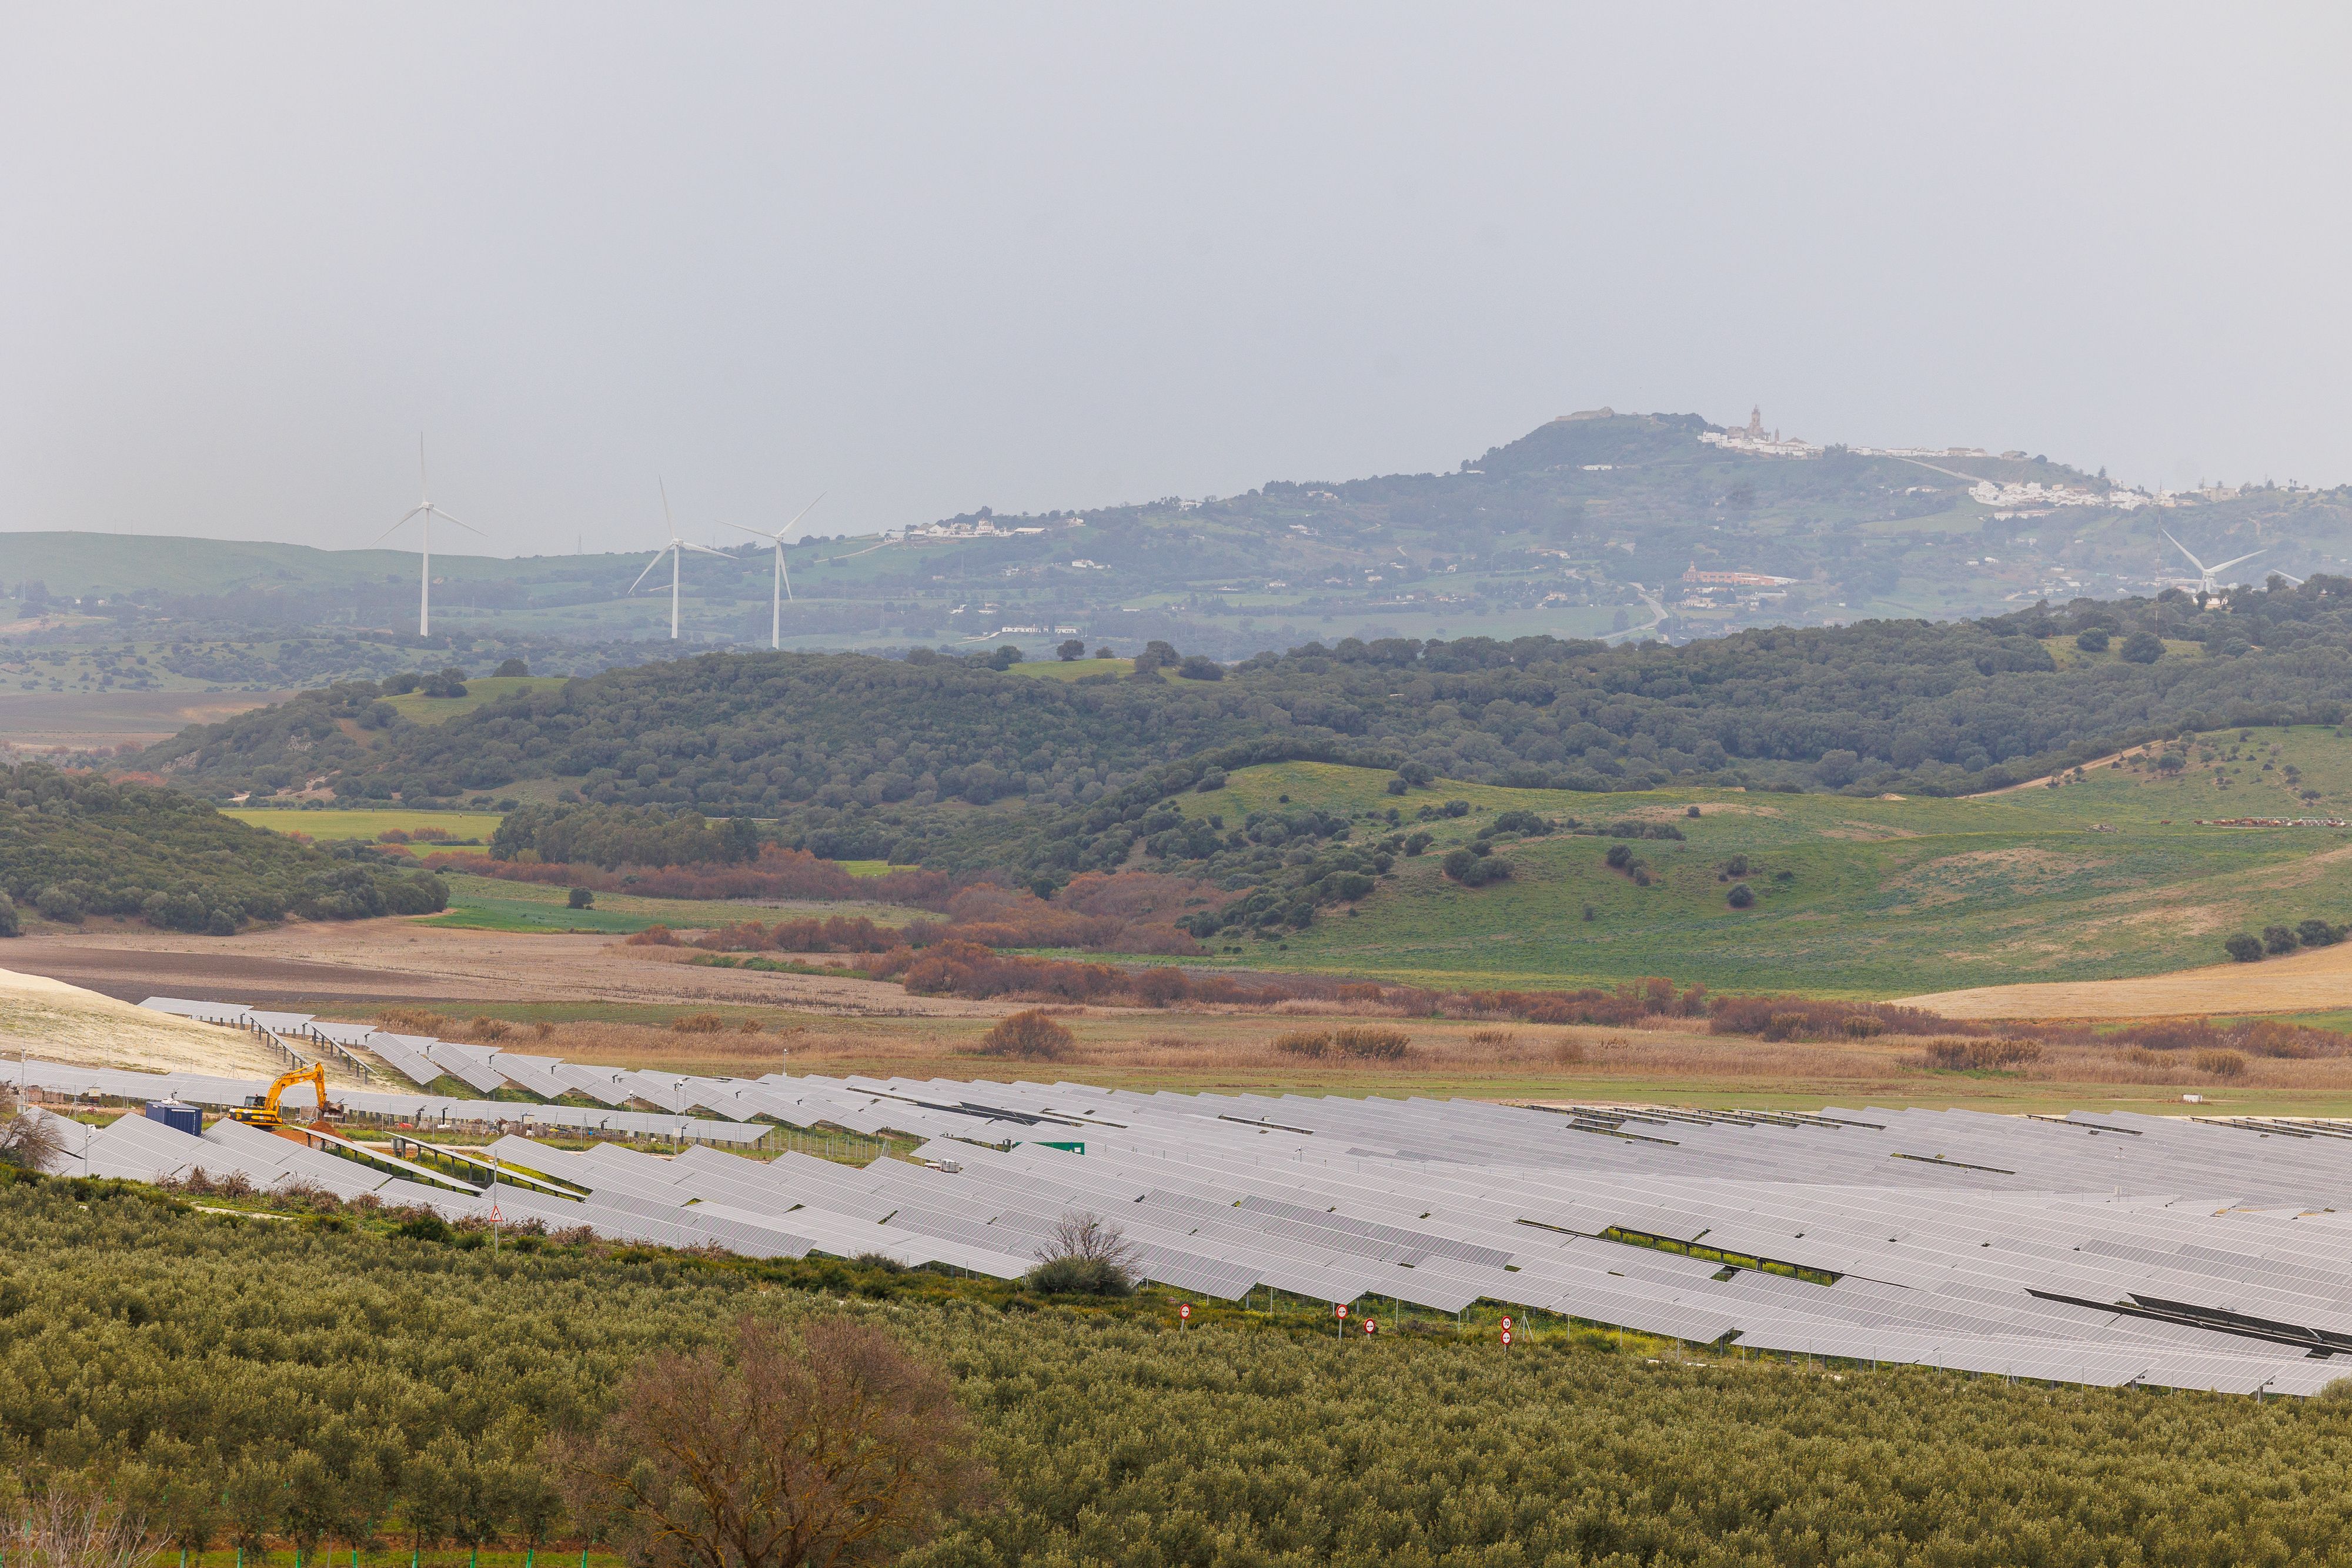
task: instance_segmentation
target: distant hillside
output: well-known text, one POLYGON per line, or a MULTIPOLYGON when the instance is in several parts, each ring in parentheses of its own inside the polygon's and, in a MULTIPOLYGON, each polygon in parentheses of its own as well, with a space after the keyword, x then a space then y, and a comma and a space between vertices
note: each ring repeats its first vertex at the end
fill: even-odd
POLYGON ((1025 865, 1056 874, 1118 864, 1158 798, 1215 768, 1286 757, 1348 758, 1426 776, 1593 792, 1670 784, 1953 795, 2002 786, 2164 731, 2250 722, 2340 722, 2352 702, 2352 580, 2318 577, 2301 588, 2246 593, 2200 608, 2186 595, 1947 624, 1877 622, 1840 628, 1751 632, 1678 647, 1538 639, 1314 643, 1198 680, 1153 673, 1059 681, 926 654, 902 662, 850 654, 711 654, 527 690, 431 725, 403 717, 366 682, 339 685, 177 737, 140 759, 183 787, 217 796, 317 788, 344 798, 441 801, 529 787, 532 796, 780 819, 788 837, 829 856, 1025 865))
MULTIPOLYGON (((881 536, 807 538, 787 551, 795 597, 782 611, 786 644, 805 650, 1018 645, 1033 655, 1072 636, 1126 653, 1156 638, 1228 661, 1315 640, 1699 637, 1766 625, 1817 626, 1871 618, 1979 618, 2036 603, 2149 595, 2191 570, 2165 530, 2212 561, 2259 550, 2247 577, 2352 569, 2352 489, 2213 491, 2166 506, 2046 456, 1889 453, 1753 443, 1693 414, 1600 414, 1557 419, 1445 472, 1267 483, 1243 495, 1005 516, 985 507, 881 536), (1783 581, 1685 582, 1690 569, 1783 581)), ((395 651, 412 644, 418 559, 410 553, 72 534, 0 534, 0 581, 36 647, 190 645, 257 671, 246 685, 270 688, 321 678, 269 664, 275 642, 373 637, 395 651)), ((553 652, 667 642, 667 593, 630 590, 647 556, 625 553, 504 559, 437 554, 434 643, 476 672, 512 653, 568 674, 607 666, 553 652)), ((767 643, 772 569, 761 546, 689 559, 683 574, 686 639, 700 647, 767 643)), ((355 658, 339 674, 383 674, 355 658)))
POLYGON ((428 912, 445 906, 447 894, 436 876, 392 869, 354 855, 339 858, 286 837, 228 820, 205 802, 169 790, 28 765, 0 768, 0 888, 29 916, 75 924, 90 915, 136 918, 161 928, 228 935, 251 921, 275 921, 291 914, 316 920, 428 912))

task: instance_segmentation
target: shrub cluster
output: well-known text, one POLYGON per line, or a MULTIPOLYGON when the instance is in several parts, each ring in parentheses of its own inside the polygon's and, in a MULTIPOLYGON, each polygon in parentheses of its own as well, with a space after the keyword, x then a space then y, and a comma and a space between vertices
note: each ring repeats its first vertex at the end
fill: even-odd
POLYGON ((1034 1061, 1057 1061, 1066 1058, 1076 1045, 1073 1032, 1042 1010, 1029 1009, 1012 1014, 995 1023, 983 1036, 978 1048, 980 1055, 1034 1061))
POLYGON ((1647 887, 1652 883, 1653 878, 1646 862, 1635 855, 1627 844, 1618 843, 1611 846, 1604 853, 1603 862, 1610 869, 1622 873, 1637 886, 1647 887))
POLYGON ((833 916, 824 918, 807 917, 782 920, 768 927, 755 921, 725 925, 693 937, 691 945, 709 951, 743 952, 845 953, 867 954, 887 952, 902 942, 901 933, 875 924, 868 916, 833 916))
POLYGON ((2034 1040, 2017 1038, 1990 1039, 1943 1039, 1927 1040, 1923 1052, 1926 1064, 1936 1070, 1950 1071, 2008 1071, 2040 1061, 2044 1048, 2034 1040))
POLYGON ((1399 1061, 1409 1055, 1410 1038, 1399 1030, 1367 1026, 1353 1026, 1327 1030, 1295 1030, 1277 1035, 1273 1043, 1276 1050, 1286 1054, 1314 1060, 1335 1057, 1370 1061, 1399 1061))
POLYGON ((1509 879, 1513 873, 1509 862, 1492 853, 1489 843, 1482 841, 1470 846, 1458 847, 1446 854, 1440 864, 1444 874, 1465 887, 1477 887, 1509 879))
POLYGON ((1591 988, 1563 992, 1530 992, 1516 990, 1458 993, 1440 999, 1444 1009, 1477 1016, 1504 1016, 1536 1024, 1582 1024, 1614 1028, 1654 1019, 1706 1017, 1709 1008, 1705 987, 1694 986, 1679 991, 1672 981, 1663 977, 1653 977, 1609 988, 1591 988))
POLYGON ((2294 926, 2279 924, 2265 926, 2259 937, 2250 933, 2240 933, 2224 939, 2224 950, 2232 960, 2243 963, 2258 962, 2267 956, 2285 955, 2303 947, 2315 947, 2336 945, 2352 932, 2352 926, 2335 925, 2317 917, 2305 919, 2294 926))
POLYGON ((1709 1009, 1709 1030, 1714 1033, 1754 1035, 1773 1041, 1801 1039, 1864 1038, 1885 1033, 1924 1035, 1964 1030, 1983 1031, 1984 1026, 1959 1024, 1926 1010, 1888 1003, 1863 1003, 1767 995, 1715 998, 1709 1009))
POLYGON ((1057 1002, 1096 1001, 1155 1008, 1187 1003, 1208 1005, 1268 1005, 1286 1000, 1331 1000, 1425 1013, 1433 1004, 1433 993, 1414 988, 1310 976, 1265 976, 1245 980, 1229 974, 1192 972, 1171 965, 1127 968, 1108 964, 1001 954, 975 944, 949 940, 920 950, 901 946, 867 961, 865 970, 877 978, 897 978, 911 992, 980 999, 1006 997, 1057 1002))

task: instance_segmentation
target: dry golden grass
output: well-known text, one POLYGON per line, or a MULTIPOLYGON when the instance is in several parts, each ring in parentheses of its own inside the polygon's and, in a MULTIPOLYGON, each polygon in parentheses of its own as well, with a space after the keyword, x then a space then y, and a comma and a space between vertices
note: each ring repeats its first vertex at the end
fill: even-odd
MULTIPOLYGON (((1048 1065, 988 1058, 980 1048, 994 1017, 854 1016, 730 1005, 719 1030, 681 1033, 669 1012, 635 1021, 529 1019, 529 1004, 515 1004, 514 1048, 593 1063, 744 1078, 776 1072, 950 1080, 1073 1078, 1110 1087, 1788 1107, 1954 1105, 2016 1112, 2112 1107, 2181 1113, 2184 1094, 2202 1095, 2201 1113, 2352 1114, 2352 1060, 2331 1035, 2278 1025, 2227 1036, 2199 1024, 2172 1030, 2178 1041, 2047 1040, 2034 1061, 1930 1053, 1936 1037, 1879 1036, 1778 1042, 1708 1031, 1701 1020, 1659 1018, 1632 1028, 1533 1026, 1483 1017, 1404 1018, 1336 1008, 1256 1009, 1190 1006, 1163 1010, 1070 1006, 1048 1009, 1074 1035, 1068 1052, 1048 1065), (1307 1033, 1333 1037, 1350 1029, 1404 1032, 1411 1046, 1400 1059, 1370 1060, 1333 1049, 1318 1057, 1280 1050, 1279 1037, 1307 1033)), ((488 1033, 478 1020, 395 1009, 380 1015, 385 1022, 459 1040, 488 1033)))
MULTIPOLYGON (((1402 1029, 1412 1043, 1402 1058, 1368 1060, 1335 1050, 1307 1056, 1276 1044, 1303 1031, 1292 1011, 1190 1011, 1179 1016, 1132 1009, 1065 1008, 1055 1014, 1076 1039, 1047 1072, 1120 1087, 1288 1089, 1303 1092, 1717 1100, 1864 1103, 1963 1103, 2032 1099, 2036 1104, 2106 1098, 2110 1088, 2138 1103, 2220 1088, 2296 1095, 2352 1094, 2352 1056, 2297 1058, 2102 1044, 2043 1044, 2038 1061, 1956 1072, 1931 1065, 1931 1039, 1894 1035, 1808 1042, 1712 1034, 1689 1020, 1660 1020, 1654 1028, 1498 1028, 1479 1019, 1415 1019, 1402 1029)), ((868 1019, 793 1015, 730 1018, 722 1030, 682 1032, 668 1023, 585 1021, 511 1025, 523 1049, 589 1063, 744 1078, 774 1072, 964 1079, 1037 1076, 1037 1071, 981 1052, 991 1019, 868 1019)), ((393 1008, 376 1015, 384 1024, 464 1040, 481 1036, 479 1024, 393 1008)), ((1363 1023, 1371 1031, 1401 1028, 1386 1019, 1363 1023)))
POLYGON ((2122 1019, 2325 1011, 2352 1007, 2352 943, 2244 964, 2228 963, 2138 978, 2011 985, 1936 993, 1903 998, 1903 1002, 1949 1017, 1973 1019, 2122 1019))
MULTIPOLYGON (((286 1063, 258 1038, 243 1030, 183 1019, 47 977, 0 969, 0 1056, 12 1060, 20 1055, 73 1065, 155 1071, 182 1071, 244 1077, 273 1077, 286 1063)), ((346 1076, 339 1067, 331 1067, 331 1077, 341 1082, 346 1076)))

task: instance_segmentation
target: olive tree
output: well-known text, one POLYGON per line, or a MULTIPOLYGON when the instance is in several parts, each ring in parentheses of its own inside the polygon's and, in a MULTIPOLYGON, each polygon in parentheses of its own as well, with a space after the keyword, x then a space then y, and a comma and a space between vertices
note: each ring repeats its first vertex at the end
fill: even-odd
POLYGON ((843 1319, 816 1320, 796 1333, 746 1317, 731 1347, 655 1354, 627 1375, 611 1416, 595 1432, 551 1436, 544 1451, 575 1523, 590 1536, 610 1536, 643 1568, 852 1568, 886 1562, 937 1533, 947 1515, 982 1499, 987 1473, 971 1455, 967 1422, 945 1376, 877 1329, 843 1319))

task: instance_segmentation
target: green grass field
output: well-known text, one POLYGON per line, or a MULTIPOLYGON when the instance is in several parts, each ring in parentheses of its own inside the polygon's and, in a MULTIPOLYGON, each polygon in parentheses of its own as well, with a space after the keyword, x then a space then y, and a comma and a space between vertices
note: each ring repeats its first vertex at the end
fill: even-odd
MULTIPOLYGON (((2165 779, 2149 768, 2095 768, 2079 782, 1968 800, 1897 800, 1690 789, 1601 796, 1445 783, 1391 798, 1385 772, 1301 762, 1244 770, 1219 792, 1181 798, 1187 812, 1240 818, 1289 801, 1358 813, 1400 807, 1403 827, 1430 830, 1437 841, 1350 915, 1334 910, 1280 947, 1251 939, 1221 959, 1259 967, 1384 975, 1454 985, 1548 986, 1661 975, 1718 988, 1887 997, 1976 985, 2134 976, 2221 961, 2227 934, 2313 916, 2352 921, 2352 830, 2200 828, 2197 818, 2352 813, 2352 740, 2310 727, 2204 737, 2186 772, 2165 779), (1518 807, 1601 824, 1626 818, 1673 823, 1686 840, 1630 841, 1654 879, 1645 888, 1602 862, 1614 839, 1564 835, 1502 843, 1514 879, 1471 891, 1443 878, 1437 861, 1499 811, 1518 807), (1472 804, 1466 818, 1415 823, 1419 808, 1453 799, 1472 804), (1756 905, 1742 912, 1726 903, 1735 879, 1754 890, 1756 905), (1734 855, 1748 857, 1743 878, 1725 873, 1734 855)), ((1391 831, 1365 821, 1360 841, 1391 831)))
POLYGON ((725 902, 652 898, 621 893, 595 893, 593 908, 574 911, 567 906, 568 888, 548 884, 520 883, 461 873, 446 873, 451 897, 446 913, 420 918, 424 925, 511 932, 579 932, 629 934, 659 923, 676 929, 696 929, 754 920, 766 924, 800 915, 864 915, 880 923, 898 924, 908 912, 885 905, 859 903, 793 904, 772 906, 725 902))
POLYGON ((407 718, 422 724, 438 724, 518 692, 558 689, 567 683, 568 676, 478 676, 467 679, 467 695, 462 697, 427 697, 417 692, 383 699, 407 718))
MULTIPOLYGON (((455 838, 489 840, 503 818, 496 811, 452 811, 386 807, 383 808, 312 810, 226 808, 223 814, 242 822, 283 833, 299 832, 316 840, 375 840, 384 831, 395 830, 411 832, 421 827, 440 829, 455 838)), ((482 852, 481 847, 417 844, 414 846, 421 854, 444 847, 454 852, 482 852)))

